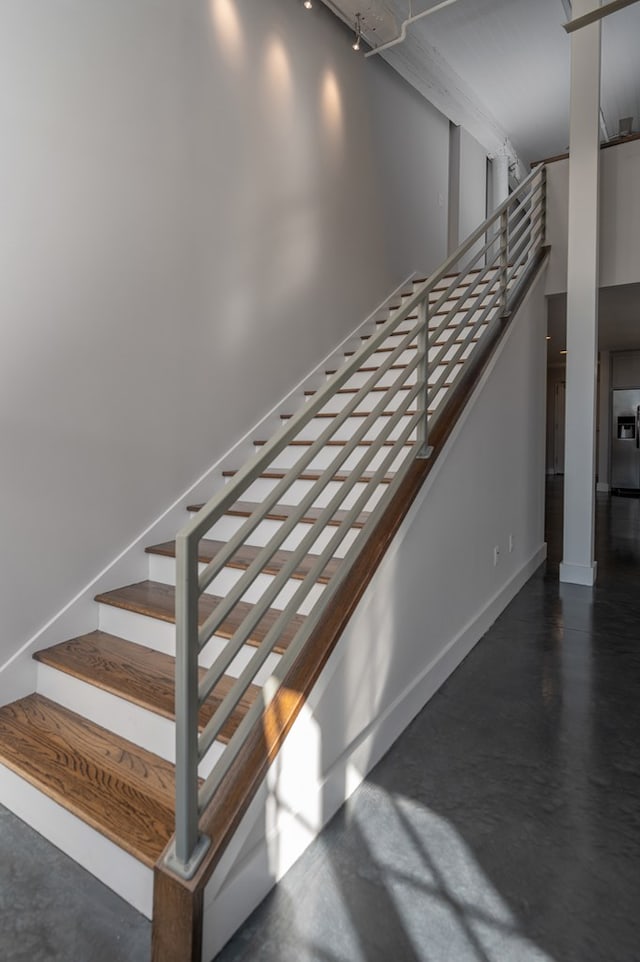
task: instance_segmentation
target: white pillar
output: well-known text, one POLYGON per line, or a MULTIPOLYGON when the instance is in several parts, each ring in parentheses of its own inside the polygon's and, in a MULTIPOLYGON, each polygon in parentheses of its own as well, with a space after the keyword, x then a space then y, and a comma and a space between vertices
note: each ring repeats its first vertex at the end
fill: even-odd
POLYGON ((598 422, 599 426, 598 437, 598 478, 597 491, 606 492, 610 491, 609 476, 610 449, 611 410, 610 399, 610 373, 611 363, 609 351, 601 351, 599 358, 599 415, 598 422))
MULTIPOLYGON (((567 298, 567 332, 564 527, 563 561, 560 566, 560 581, 592 586, 596 579, 595 545, 595 450, 598 308, 598 245, 600 66, 601 34, 599 21, 571 34, 571 89, 567 298)), ((573 0, 572 17, 576 18, 600 6, 599 0, 573 0)))

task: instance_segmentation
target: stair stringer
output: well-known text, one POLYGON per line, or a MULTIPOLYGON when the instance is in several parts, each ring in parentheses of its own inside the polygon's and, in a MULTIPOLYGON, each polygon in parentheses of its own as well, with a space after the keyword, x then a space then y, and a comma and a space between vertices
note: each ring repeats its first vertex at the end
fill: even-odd
POLYGON ((299 856, 478 641, 546 557, 544 538, 544 495, 546 332, 544 269, 539 271, 474 389, 470 399, 358 605, 355 612, 205 889, 202 962, 208 962, 299 856), (498 564, 494 567, 494 547, 501 549, 498 564))
POLYGON ((281 425, 281 415, 295 403, 302 403, 305 390, 316 389, 326 380, 327 367, 337 367, 344 363, 343 351, 359 347, 361 335, 375 328, 376 320, 383 316, 397 300, 411 290, 416 274, 414 270, 385 298, 291 390, 198 478, 165 510, 139 533, 116 557, 108 561, 103 569, 90 578, 36 633, 24 642, 0 667, 0 706, 33 692, 37 684, 37 676, 33 653, 69 637, 73 637, 95 629, 98 624, 98 609, 94 602, 95 595, 107 591, 117 585, 139 582, 147 576, 149 560, 143 549, 149 544, 171 540, 184 524, 186 504, 190 501, 206 501, 224 484, 223 471, 243 463, 254 454, 254 438, 272 436, 281 425))

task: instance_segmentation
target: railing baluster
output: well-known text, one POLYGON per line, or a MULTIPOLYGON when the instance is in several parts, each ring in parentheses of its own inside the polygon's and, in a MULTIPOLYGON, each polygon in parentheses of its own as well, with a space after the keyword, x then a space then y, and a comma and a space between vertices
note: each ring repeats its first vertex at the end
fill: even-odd
POLYGON ((425 298, 418 307, 418 318, 420 326, 418 338, 418 351, 420 360, 417 372, 418 382, 423 386, 418 396, 420 408, 424 411, 418 426, 418 458, 423 459, 429 458, 433 450, 429 443, 429 378, 428 374, 429 364, 429 322, 430 318, 429 301, 430 290, 427 290, 425 298))
POLYGON ((500 314, 504 316, 507 312, 507 300, 508 290, 507 286, 508 278, 509 254, 509 223, 508 208, 505 208, 500 217, 500 287, 501 291, 500 306, 500 314))
POLYGON ((176 539, 176 657, 175 680, 176 756, 175 778, 176 784, 175 839, 173 849, 167 860, 168 866, 183 878, 190 878, 197 868, 202 856, 210 844, 210 839, 198 833, 198 718, 199 714, 198 683, 198 554, 199 540, 180 533, 176 539))

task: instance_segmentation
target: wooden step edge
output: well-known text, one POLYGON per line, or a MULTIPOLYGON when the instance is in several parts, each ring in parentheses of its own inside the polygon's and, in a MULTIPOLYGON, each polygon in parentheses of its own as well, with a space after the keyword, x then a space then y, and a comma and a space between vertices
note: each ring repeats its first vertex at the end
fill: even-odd
MULTIPOLYGON (((314 415, 314 419, 329 419, 334 418, 343 413, 339 410, 334 412, 328 412, 320 411, 314 415)), ((369 416, 373 412, 367 411, 354 411, 349 414, 349 418, 364 418, 369 416)), ((383 411, 378 413, 377 417, 390 417, 398 412, 393 410, 383 411)), ((281 414, 280 419, 285 421, 293 417, 293 414, 281 414)), ((418 413, 414 410, 407 410, 402 415, 407 417, 418 413)))
MULTIPOLYGON (((296 439, 289 442, 289 447, 308 447, 316 442, 309 439, 296 439)), ((324 443, 323 447, 341 447, 346 445, 350 442, 346 440, 332 439, 324 443)), ((358 442, 357 447, 368 447, 375 443, 375 440, 362 440, 358 442)), ((265 445, 268 441, 260 439, 253 442, 254 446, 259 447, 265 445)), ((384 441, 382 444, 383 447, 389 447, 394 445, 395 441, 384 441)), ((414 442, 409 441, 404 443, 403 448, 409 448, 413 446, 414 442)))
MULTIPOLYGON (((281 480, 285 478, 289 472, 282 470, 269 470, 260 474, 259 478, 267 480, 281 480)), ((317 482, 321 477, 323 472, 306 471, 297 476, 296 480, 310 482, 317 482)), ((330 481, 334 483, 344 483, 352 478, 353 472, 337 472, 331 476, 330 481)), ((370 483, 373 479, 376 473, 370 471, 367 471, 358 473, 358 483, 370 483)), ((379 483, 389 484, 393 480, 394 474, 389 472, 381 479, 379 483)), ((237 474, 237 470, 227 470, 222 473, 223 477, 232 478, 237 474)))
MULTIPOLYGON (((437 286, 433 287, 430 293, 435 294, 441 294, 448 289, 451 283, 458 275, 452 275, 448 278, 444 278, 439 282, 437 286)), ((403 305, 394 300, 389 306, 383 309, 389 311, 395 311, 401 308, 403 305)), ((463 280, 458 283, 455 290, 471 286, 472 280, 463 280)), ((408 299, 416 296, 416 290, 401 294, 402 299, 408 299)), ((418 286, 425 284, 427 279, 411 282, 418 286)))
MULTIPOLYGON (((388 392, 393 389, 402 391, 406 391, 410 390, 414 387, 414 383, 406 383, 396 387, 394 384, 388 385, 376 385, 368 389, 367 393, 381 393, 388 392)), ((334 393, 337 395, 354 395, 362 391, 362 387, 344 387, 339 389, 334 393)), ((316 390, 305 390, 304 395, 307 397, 311 397, 318 393, 316 390)))
MULTIPOLYGON (((436 311, 428 313, 430 318, 447 316, 446 315, 451 313, 452 309, 443 307, 436 311)), ((380 326, 386 324, 392 319, 388 316, 375 319, 375 325, 380 326)), ((471 309, 471 305, 461 304, 455 314, 463 313, 471 309)), ((482 300, 490 299, 497 293, 498 287, 496 289, 487 293, 482 294, 482 300)), ((404 320, 418 320, 418 313, 410 313, 404 320)), ((454 293, 443 303, 447 304, 458 300, 454 293)), ((400 305, 394 308, 389 308, 389 312, 400 309, 400 305)), ((470 295, 468 300, 473 302, 475 295, 470 295)), ((488 305, 478 305, 478 310, 488 305)), ((437 299, 438 298, 434 298, 434 303, 437 299)))
POLYGON ((173 832, 174 767, 170 763, 38 694, 34 694, 0 708, 0 761, 27 782, 151 869, 173 832))
MULTIPOLYGON (((244 545, 224 566, 236 570, 246 570, 253 561, 261 549, 257 547, 244 545)), ((199 563, 208 564, 225 547, 227 543, 208 539, 201 539, 199 546, 199 563)), ((277 576, 290 558, 292 553, 281 549, 265 565, 262 570, 264 574, 271 576, 277 576)), ((171 558, 175 558, 175 541, 172 541, 148 547, 144 550, 150 554, 171 558)), ((293 580, 303 580, 307 575, 311 567, 317 561, 317 556, 309 554, 300 563, 299 567, 290 575, 293 580)), ((340 567, 340 559, 334 558, 328 562, 323 572, 316 580, 321 584, 327 584, 340 567)))
MULTIPOLYGON (((104 604, 170 624, 175 624, 175 589, 172 585, 146 580, 99 594, 95 599, 98 603, 104 604)), ((239 601, 216 631, 215 636, 219 638, 230 639, 253 607, 249 602, 239 601)), ((281 613, 278 609, 270 608, 265 613, 245 643, 253 647, 258 647, 281 613)), ((305 620, 305 615, 297 614, 290 618, 273 650, 276 654, 283 654, 287 649, 291 641, 305 620)), ((203 623, 221 602, 221 598, 205 593, 200 596, 199 609, 199 624, 203 623)))
MULTIPOLYGON (((375 365, 370 366, 363 366, 358 368, 354 374, 359 373, 373 373, 379 369, 379 367, 375 365)), ((409 365, 406 363, 395 363, 388 368, 388 370, 397 371, 404 370, 409 365)), ((325 376, 329 377, 337 373, 339 368, 331 370, 325 370, 325 376)))
MULTIPOLYGON (((372 356, 381 353, 390 353, 397 350, 398 345, 393 346, 385 346, 376 348, 372 356)), ((409 345, 404 347, 402 351, 415 351, 415 341, 409 345)), ((356 353, 355 349, 349 351, 345 351, 343 357, 348 358, 354 356, 356 353)), ((455 325, 450 325, 443 330, 456 330, 457 326, 455 325)), ((443 342, 437 342, 439 347, 440 346, 447 343, 452 344, 456 342, 450 341, 445 341, 443 342)), ((489 324, 493 318, 491 319, 487 319, 482 325, 489 324)), ((354 374, 359 372, 354 370, 354 374)), ((440 337, 443 332, 440 332, 440 337)))
MULTIPOLYGON (((470 339, 466 338, 462 338, 439 340, 429 346, 433 347, 436 346, 441 347, 446 345, 453 346, 469 343, 476 343, 482 338, 484 331, 470 339)), ((363 366, 354 371, 354 375, 360 373, 373 373, 379 369, 379 365, 373 365, 369 366, 363 366)), ((401 370, 406 369, 408 363, 392 364, 387 370, 401 370)), ((381 352, 389 352, 397 348, 391 347, 386 347, 384 348, 379 348, 374 354, 381 352)), ((338 368, 324 372, 327 376, 331 376, 341 369, 338 368)), ((349 351, 344 353, 345 358, 353 356, 356 351, 349 351)), ((482 325, 485 329, 490 322, 488 319, 482 325)), ((455 330, 455 327, 448 327, 444 330, 455 330)), ((438 338, 442 337, 444 332, 440 332, 438 338)), ((412 346, 406 350, 413 350, 412 346)))
MULTIPOLYGON (((97 630, 34 653, 33 657, 38 662, 171 721, 175 721, 175 657, 97 630)), ((217 738, 221 742, 227 744, 244 716, 260 693, 259 686, 251 685, 217 738)), ((202 730, 236 680, 225 674, 200 710, 199 726, 202 730)), ((201 680, 207 672, 201 667, 199 673, 201 680)))
MULTIPOLYGON (((410 334, 415 328, 410 328, 408 329, 403 329, 395 330, 389 333, 389 337, 401 336, 405 336, 410 334)), ((359 336, 361 341, 365 342, 371 339, 375 335, 371 334, 363 334, 359 336)), ((413 345, 413 341, 417 339, 417 332, 415 338, 409 343, 413 345)))
MULTIPOLYGON (((287 520, 296 506, 275 505, 265 516, 265 520, 277 521, 282 522, 287 520)), ((236 502, 236 504, 225 513, 234 517, 249 517, 259 505, 245 502, 236 502)), ((322 509, 309 509, 305 515, 297 523, 314 524, 317 520, 322 509)), ((346 511, 337 511, 327 525, 332 526, 337 526, 343 522, 346 511)), ((352 523, 352 527, 361 528, 369 516, 367 512, 362 512, 356 520, 352 523)), ((187 512, 197 513, 205 504, 187 506, 187 512)))

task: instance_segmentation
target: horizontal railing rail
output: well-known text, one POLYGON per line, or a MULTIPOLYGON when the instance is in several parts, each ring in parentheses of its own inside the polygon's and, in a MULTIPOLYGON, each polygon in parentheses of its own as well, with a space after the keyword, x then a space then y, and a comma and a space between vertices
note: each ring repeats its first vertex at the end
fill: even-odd
POLYGON ((532 269, 545 235, 545 167, 538 167, 443 264, 402 301, 333 375, 180 531, 176 539, 176 832, 167 860, 168 868, 186 878, 194 873, 210 842, 199 834, 199 816, 214 796, 256 723, 322 618, 416 458, 430 456, 429 433, 478 344, 495 330, 532 269), (199 562, 199 542, 269 472, 273 487, 250 503, 233 534, 208 562, 199 562), (263 687, 262 697, 254 700, 215 764, 209 764, 209 753, 244 696, 276 652, 280 659, 263 687), (255 554, 205 618, 198 617, 200 600, 204 592, 216 593, 216 582, 240 548, 253 538, 255 554), (199 728, 200 710, 249 642, 253 648, 235 670, 236 678, 201 732, 199 728), (200 678, 199 657, 213 638, 222 634, 227 640, 200 678), (273 469, 278 458, 293 442, 305 440, 292 467, 273 469), (283 548, 288 552, 270 569, 270 562, 283 548), (326 576, 327 564, 337 557, 340 563, 326 576), (210 771, 202 783, 199 776, 201 765, 210 771))

